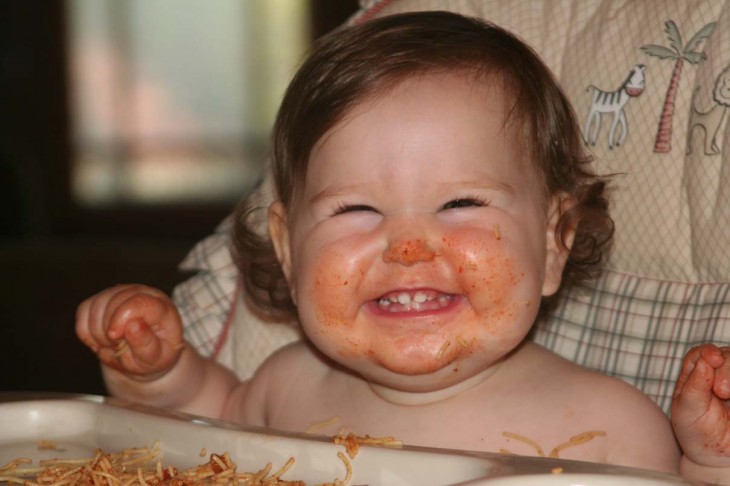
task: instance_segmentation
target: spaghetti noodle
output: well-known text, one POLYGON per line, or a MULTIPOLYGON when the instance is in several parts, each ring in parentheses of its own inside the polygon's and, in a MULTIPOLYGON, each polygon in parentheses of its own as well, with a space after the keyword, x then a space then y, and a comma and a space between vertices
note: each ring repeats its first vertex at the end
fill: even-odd
POLYGON ((160 451, 158 442, 151 448, 147 447, 123 449, 120 453, 108 454, 99 449, 92 459, 56 459, 39 461, 39 467, 22 467, 32 463, 31 459, 19 458, 0 467, 0 482, 23 484, 29 486, 66 486, 81 485, 108 486, 135 486, 170 485, 174 486, 211 485, 293 486, 305 485, 302 481, 285 480, 281 478, 295 462, 292 457, 277 471, 271 474, 272 464, 270 463, 257 472, 239 472, 227 452, 221 455, 211 454, 207 463, 181 471, 171 466, 163 466, 159 459, 160 451))
MULTIPOLYGON (((159 485, 182 486, 226 485, 231 486, 304 486, 304 481, 283 479, 284 474, 295 464, 295 458, 290 458, 280 469, 272 473, 272 463, 255 472, 239 472, 236 465, 227 452, 222 454, 210 454, 208 462, 181 471, 169 465, 164 467, 160 459, 161 451, 158 441, 152 447, 126 448, 117 453, 105 453, 99 448, 93 458, 40 460, 37 467, 32 466, 32 460, 28 458, 18 458, 0 467, 0 483, 22 484, 28 486, 155 486, 159 485)), ((361 445, 375 445, 399 447, 403 444, 392 437, 376 438, 368 436, 361 437, 351 434, 334 436, 334 444, 344 445, 347 455, 340 451, 336 454, 345 466, 345 477, 319 486, 347 486, 354 475, 350 459, 354 459, 361 445)), ((53 449, 61 451, 53 441, 39 441, 39 449, 53 449)), ((201 456, 206 454, 205 449, 201 449, 201 456)))
POLYGON ((361 445, 374 445, 398 448, 403 446, 402 442, 390 436, 388 437, 372 437, 368 435, 362 436, 358 436, 352 433, 345 435, 338 435, 334 437, 334 443, 340 445, 344 445, 349 458, 354 459, 358 452, 361 445))

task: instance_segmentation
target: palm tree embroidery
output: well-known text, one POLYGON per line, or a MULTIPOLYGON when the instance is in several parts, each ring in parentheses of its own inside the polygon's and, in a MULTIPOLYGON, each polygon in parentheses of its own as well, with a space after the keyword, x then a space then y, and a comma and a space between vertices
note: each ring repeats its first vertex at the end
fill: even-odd
POLYGON ((707 24, 694 35, 687 44, 683 45, 681 35, 677 26, 672 20, 667 20, 664 25, 670 47, 652 44, 642 46, 641 50, 645 53, 663 60, 668 59, 675 61, 669 86, 666 93, 657 131, 654 148, 654 152, 661 153, 667 153, 671 151, 672 128, 675 103, 683 67, 685 60, 691 64, 697 64, 706 58, 706 53, 697 50, 700 43, 710 36, 716 25, 715 22, 707 24))

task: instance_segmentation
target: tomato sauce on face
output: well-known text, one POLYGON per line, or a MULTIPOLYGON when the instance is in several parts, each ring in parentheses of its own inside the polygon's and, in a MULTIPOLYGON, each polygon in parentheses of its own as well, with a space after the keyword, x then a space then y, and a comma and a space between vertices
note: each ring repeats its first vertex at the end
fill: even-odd
POLYGON ((522 279, 516 270, 514 261, 507 255, 501 243, 501 235, 492 234, 490 239, 487 234, 476 235, 465 233, 457 233, 453 238, 444 238, 444 257, 452 261, 454 266, 458 269, 458 279, 465 295, 469 298, 474 310, 474 325, 488 326, 496 332, 512 318, 515 304, 509 297, 513 289, 522 279))
MULTIPOLYGON (((402 328, 382 337, 381 341, 388 341, 389 350, 382 352, 402 355, 400 367, 392 370, 405 373, 429 372, 459 361, 492 346, 483 341, 485 335, 490 335, 489 342, 512 341, 520 331, 511 323, 518 318, 519 308, 527 301, 515 298, 514 289, 521 283, 522 277, 513 258, 505 250, 505 237, 491 228, 471 228, 451 231, 435 242, 422 239, 408 239, 391 246, 382 253, 382 262, 354 258, 340 249, 323 249, 317 261, 311 295, 319 325, 316 332, 322 336, 326 335, 341 357, 362 357, 382 362, 378 346, 372 343, 373 336, 369 334, 367 344, 362 339, 355 322, 364 296, 357 291, 366 279, 371 265, 386 265, 385 269, 393 275, 418 275, 425 287, 452 294, 467 301, 453 317, 453 327, 448 313, 440 316, 438 312, 410 330, 402 328)), ((391 329, 376 328, 370 331, 390 333, 391 329)), ((413 317, 404 312, 405 323, 413 317)), ((394 289, 387 288, 387 276, 383 293, 394 289)))
POLYGON ((344 288, 350 285, 351 276, 343 275, 340 269, 345 268, 344 259, 334 251, 330 257, 324 256, 317 266, 315 279, 311 294, 317 310, 317 316, 321 324, 326 328, 346 325, 348 323, 347 300, 343 299, 343 295, 351 295, 351 292, 344 288))
POLYGON ((426 242, 421 239, 411 239, 392 246, 384 253, 383 259, 386 263, 397 262, 408 265, 414 264, 419 261, 431 261, 436 257, 436 253, 428 246, 426 242))

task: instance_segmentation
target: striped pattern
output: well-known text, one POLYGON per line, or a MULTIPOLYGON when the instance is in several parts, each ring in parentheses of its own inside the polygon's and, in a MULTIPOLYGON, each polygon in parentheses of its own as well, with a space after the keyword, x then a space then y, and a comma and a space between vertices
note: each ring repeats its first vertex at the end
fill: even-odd
POLYGON ((536 326, 534 340, 567 358, 589 368, 616 376, 636 386, 648 395, 668 413, 675 380, 681 368, 681 359, 692 346, 707 342, 722 344, 730 342, 730 283, 698 284, 664 281, 629 275, 613 271, 607 271, 592 287, 576 288, 566 294, 557 309, 536 326))

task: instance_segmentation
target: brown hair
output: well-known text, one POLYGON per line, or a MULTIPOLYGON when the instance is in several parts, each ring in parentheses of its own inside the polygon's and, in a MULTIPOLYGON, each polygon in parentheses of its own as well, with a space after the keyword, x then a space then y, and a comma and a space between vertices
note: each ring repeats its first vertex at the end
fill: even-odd
MULTIPOLYGON (((506 30, 484 21, 447 12, 422 12, 387 16, 333 32, 314 44, 310 55, 300 68, 287 89, 275 122, 272 141, 272 168, 276 194, 288 211, 292 210, 305 180, 310 154, 316 143, 354 107, 368 97, 376 96, 404 79, 434 72, 470 72, 477 81, 499 80, 513 101, 508 118, 527 138, 530 158, 543 178, 546 196, 563 194, 575 203, 560 216, 556 233, 559 245, 575 229, 575 238, 563 276, 563 287, 594 277, 604 259, 614 229, 605 195, 606 181, 592 173, 572 107, 551 73, 532 49, 506 30)), ((261 206, 255 192, 238 206, 234 234, 234 255, 241 271, 248 296, 257 307, 275 317, 296 317, 296 310, 270 240, 254 227, 252 220, 261 206)))

